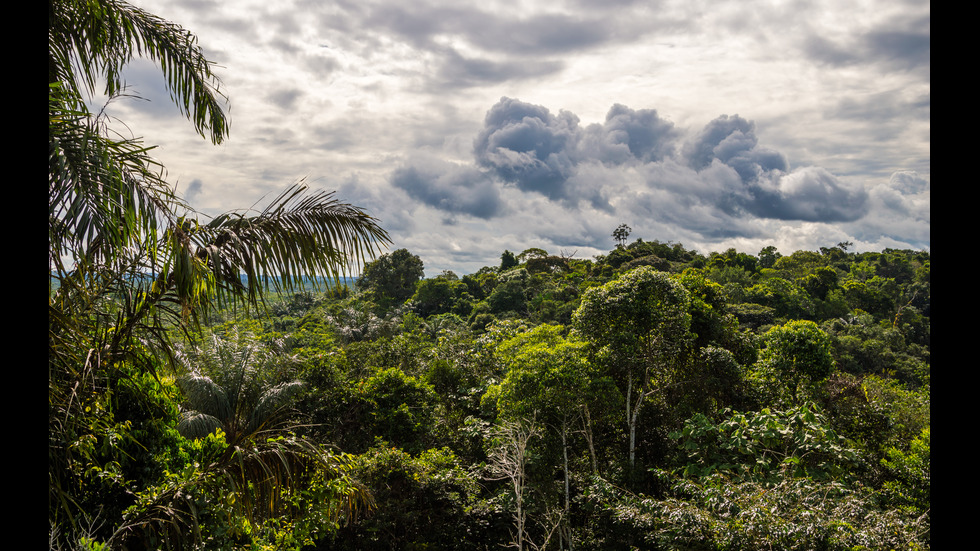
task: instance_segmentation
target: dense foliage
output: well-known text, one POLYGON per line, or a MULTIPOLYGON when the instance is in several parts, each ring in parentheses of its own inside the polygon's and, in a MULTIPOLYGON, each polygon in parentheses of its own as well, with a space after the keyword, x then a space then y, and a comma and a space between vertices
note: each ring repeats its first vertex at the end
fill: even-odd
MULTIPOLYGON (((510 544, 522 549, 861 549, 930 547, 930 426, 929 253, 914 251, 848 253, 841 247, 781 256, 766 269, 761 258, 731 251, 709 255, 640 240, 592 260, 566 259, 561 269, 528 270, 531 254, 509 267, 491 266, 460 278, 449 272, 416 280, 384 309, 378 308, 379 288, 363 285, 338 292, 281 293, 265 315, 216 322, 179 350, 209 378, 128 378, 126 410, 118 402, 88 450, 93 462, 80 483, 94 504, 108 498, 119 484, 158 492, 168 477, 192 476, 208 456, 216 462, 255 426, 255 411, 264 411, 277 442, 309 442, 331 449, 348 483, 370 495, 358 517, 345 517, 316 505, 333 490, 328 479, 283 502, 301 515, 231 520, 244 513, 213 501, 229 490, 202 486, 195 500, 211 512, 199 516, 200 529, 227 548, 360 549, 488 549, 510 544), (202 393, 190 393, 192 380, 250 393, 248 407, 198 434, 184 429, 204 407, 191 407, 202 393), (656 248, 674 254, 675 260, 612 268, 607 259, 656 248), (846 292, 874 280, 893 291, 869 313, 865 294, 846 292), (830 269, 836 275, 828 289, 806 290, 812 274, 830 269), (507 284, 515 299, 490 307, 490 297, 507 284), (743 265, 734 278, 730 258, 743 265), (153 451, 134 455, 132 445, 153 451)), ((422 261, 403 250, 368 263, 378 281, 415 271, 422 261)))
MULTIPOLYGON (((50 38, 80 50, 50 49, 51 251, 55 283, 49 293, 49 536, 52 549, 463 549, 825 549, 929 549, 931 544, 930 461, 930 254, 920 251, 849 252, 850 243, 784 255, 768 246, 756 255, 733 250, 705 255, 676 243, 630 239, 629 226, 615 228, 616 248, 591 260, 554 255, 538 248, 500 254, 501 263, 461 276, 447 271, 426 279, 422 260, 404 248, 364 261, 387 235, 359 210, 295 188, 259 216, 227 215, 206 223, 173 215, 179 201, 146 171, 150 161, 132 141, 113 141, 81 106, 70 63, 85 76, 107 71, 113 93, 119 66, 137 50, 158 57, 175 83, 211 76, 203 58, 172 58, 171 49, 186 51, 182 32, 120 2, 88 3, 105 9, 81 19, 82 3, 52 0, 50 38), (296 266, 332 271, 361 261, 363 276, 350 286, 304 288, 296 266), (96 151, 102 171, 71 171, 76 154, 96 151), (240 274, 280 274, 272 289, 240 274), (85 44, 113 24, 127 32, 85 44)), ((188 114, 218 142, 227 128, 207 89, 188 114)), ((193 84, 174 93, 195 98, 193 84)))
MULTIPOLYGON (((263 326, 297 334, 316 319, 323 336, 295 341, 308 363, 306 410, 318 421, 310 432, 366 460, 365 482, 381 500, 370 517, 317 542, 316 548, 487 549, 509 544, 520 549, 832 549, 929 548, 930 257, 926 252, 902 250, 849 254, 847 244, 783 256, 770 247, 757 256, 731 250, 706 256, 678 245, 638 240, 590 260, 565 258, 546 266, 536 261, 551 257, 539 249, 501 255, 502 262, 461 278, 447 273, 416 281, 414 295, 380 313, 367 289, 341 298, 298 294, 281 300, 292 321, 265 320, 263 326), (392 478, 423 471, 432 479, 393 486, 392 478), (370 312, 370 323, 354 332, 350 312, 370 312), (444 516, 452 517, 453 535, 446 535, 444 516), (453 461, 431 464, 433 454, 453 461), (408 523, 412 537, 394 527, 408 523)), ((381 257, 392 272, 404 269, 381 257)))

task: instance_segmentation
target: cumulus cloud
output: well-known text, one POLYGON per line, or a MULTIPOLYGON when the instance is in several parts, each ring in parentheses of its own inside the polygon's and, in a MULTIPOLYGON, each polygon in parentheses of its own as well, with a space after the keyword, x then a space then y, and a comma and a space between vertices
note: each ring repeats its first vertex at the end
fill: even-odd
POLYGON ((788 220, 831 222, 854 221, 868 212, 867 192, 861 187, 846 184, 826 170, 818 167, 805 167, 777 177, 770 188, 759 187, 754 192, 754 201, 746 205, 754 214, 761 217, 788 220))
MULTIPOLYGON (((833 223, 858 221, 868 213, 871 203, 867 190, 820 167, 790 168, 787 158, 779 152, 760 145, 754 123, 737 115, 721 115, 696 132, 684 132, 653 109, 633 109, 619 103, 610 108, 604 121, 583 126, 575 114, 504 97, 487 111, 483 128, 473 141, 473 165, 446 162, 429 157, 417 157, 391 173, 388 182, 421 203, 442 212, 452 224, 458 215, 488 220, 529 208, 532 198, 540 198, 559 207, 573 217, 615 217, 654 221, 666 232, 673 226, 709 239, 759 237, 762 231, 756 220, 833 223), (502 192, 510 186, 517 194, 502 192)), ((890 190, 922 187, 913 175, 896 176, 890 190)), ((878 192, 876 201, 885 201, 884 192, 878 192)))
POLYGON ((486 115, 484 128, 475 139, 474 148, 477 163, 505 181, 514 183, 522 190, 540 193, 554 200, 570 200, 569 191, 565 184, 574 171, 574 161, 571 154, 579 134, 578 119, 575 115, 563 111, 554 116, 547 108, 526 103, 510 98, 502 98, 486 115))
POLYGON ((192 30, 220 71, 234 107, 232 137, 219 148, 206 148, 170 100, 157 66, 134 61, 126 78, 146 101, 117 100, 109 112, 159 148, 154 152, 195 201, 223 211, 254 202, 270 187, 306 175, 336 181, 319 184, 376 215, 400 246, 427 251, 426 266, 453 267, 450 258, 495 260, 503 249, 567 247, 600 254, 614 244, 610 234, 619 223, 629 223, 638 238, 679 241, 698 248, 814 247, 844 241, 866 244, 929 244, 929 5, 915 0, 819 3, 781 2, 753 6, 743 3, 641 2, 637 0, 561 0, 557 2, 467 3, 426 0, 411 5, 383 0, 251 4, 148 0, 147 8, 192 30))
POLYGON ((888 182, 873 186, 869 191, 869 202, 872 206, 870 213, 862 222, 860 230, 864 235, 879 236, 887 236, 893 239, 911 241, 920 246, 929 242, 930 214, 930 185, 929 181, 913 171, 899 171, 892 174, 888 182))
MULTIPOLYGON (((612 211, 615 198, 629 196, 621 182, 634 180, 638 169, 648 194, 656 195, 664 213, 676 216, 676 208, 717 210, 708 219, 747 216, 788 220, 837 222, 859 219, 867 210, 867 194, 861 187, 846 183, 820 167, 806 167, 790 170, 788 159, 779 152, 759 145, 754 123, 739 116, 720 115, 682 144, 683 133, 653 109, 635 110, 619 104, 612 106, 604 122, 581 127, 577 116, 564 110, 554 115, 547 108, 504 97, 487 112, 484 128, 473 143, 477 163, 503 182, 515 184, 521 191, 537 193, 571 207, 583 201, 597 209, 612 211), (619 168, 614 174, 595 168, 596 164, 619 168), (632 177, 626 174, 627 167, 634 171, 632 177)), ((650 196, 634 198, 643 204, 650 196)))
POLYGON ((708 123, 682 150, 688 165, 705 178, 718 184, 707 188, 726 192, 719 195, 718 207, 733 215, 742 212, 758 217, 786 220, 836 222, 857 220, 867 212, 867 193, 859 186, 844 182, 826 170, 819 167, 806 167, 790 170, 788 159, 779 152, 759 146, 753 123, 738 116, 723 115, 708 123), (739 176, 736 181, 722 167, 729 167, 739 176))
POLYGON ((913 171, 900 171, 892 174, 890 178, 888 187, 904 195, 910 195, 930 192, 930 182, 913 171))
POLYGON ((673 155, 679 133, 671 122, 661 118, 655 109, 634 110, 621 104, 616 104, 609 111, 603 124, 593 124, 584 129, 576 157, 585 160, 592 159, 607 163, 624 164, 635 160, 642 162, 660 161, 673 155))
POLYGON ((744 180, 758 179, 760 173, 777 170, 786 171, 788 167, 786 159, 777 152, 757 147, 758 139, 755 134, 755 124, 737 115, 732 116, 722 115, 707 124, 694 139, 684 146, 684 154, 692 168, 699 170, 705 169, 716 159, 735 169, 744 180))
POLYGON ((891 182, 874 185, 869 191, 869 202, 871 206, 867 215, 855 223, 838 225, 838 229, 846 233, 849 240, 868 250, 879 250, 886 247, 897 248, 928 249, 930 245, 930 200, 928 190, 906 195, 893 187, 891 182))

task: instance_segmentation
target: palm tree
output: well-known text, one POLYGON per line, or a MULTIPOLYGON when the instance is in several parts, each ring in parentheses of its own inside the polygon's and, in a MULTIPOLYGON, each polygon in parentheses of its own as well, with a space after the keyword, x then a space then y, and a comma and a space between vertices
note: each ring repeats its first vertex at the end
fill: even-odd
POLYGON ((228 130, 217 79, 192 34, 175 25, 119 0, 49 0, 49 264, 60 286, 51 303, 52 329, 71 333, 71 324, 102 297, 112 294, 128 296, 125 337, 151 314, 186 317, 210 306, 215 298, 257 303, 270 284, 290 291, 308 276, 334 276, 354 272, 390 239, 377 220, 355 207, 336 200, 332 193, 310 192, 302 181, 289 187, 264 209, 228 213, 201 223, 168 186, 161 168, 139 139, 113 137, 103 115, 89 113, 83 93, 92 94, 100 77, 106 80, 105 94, 115 99, 124 92, 120 71, 136 55, 145 55, 161 65, 175 102, 188 116, 199 133, 220 144, 228 130), (159 276, 151 286, 147 273, 159 276))
POLYGON ((63 258, 109 262, 132 244, 157 235, 158 223, 171 224, 179 202, 164 180, 162 167, 149 156, 150 149, 137 140, 113 136, 102 113, 91 114, 85 100, 95 94, 97 82, 104 78, 106 96, 120 98, 125 88, 121 76, 123 67, 136 56, 146 56, 160 64, 176 104, 190 118, 199 134, 209 134, 212 142, 218 145, 228 133, 228 120, 222 108, 223 95, 218 91, 219 80, 191 34, 175 25, 119 0, 49 0, 49 251, 51 264, 61 272, 63 258))
POLYGON ((220 479, 238 490, 237 510, 250 521, 289 512, 282 498, 283 492, 294 490, 310 482, 310 476, 328 476, 335 488, 343 488, 343 495, 331 513, 337 517, 353 516, 359 508, 372 507, 373 501, 367 490, 346 476, 351 464, 347 455, 327 452, 308 440, 295 437, 290 430, 290 405, 304 386, 291 375, 297 361, 274 346, 259 345, 253 335, 235 332, 224 337, 213 335, 200 346, 191 347, 179 356, 189 370, 177 380, 185 398, 177 430, 187 438, 203 438, 220 429, 226 445, 222 453, 202 470, 211 480, 220 479))
POLYGON ((302 383, 291 376, 298 361, 275 347, 275 343, 264 345, 248 332, 240 333, 235 327, 226 335, 212 334, 199 345, 189 345, 178 356, 188 371, 177 379, 185 400, 178 429, 187 438, 201 438, 220 428, 223 432, 226 440, 231 446, 257 440, 262 436, 279 432, 291 402, 302 388, 302 383))
MULTIPOLYGON (((230 301, 257 307, 267 289, 293 290, 309 276, 335 277, 352 272, 391 241, 375 219, 356 207, 337 201, 331 193, 310 191, 303 181, 290 186, 263 209, 231 212, 205 221, 178 197, 166 180, 165 171, 142 140, 114 134, 103 112, 93 113, 86 104, 100 82, 112 102, 126 94, 121 71, 135 57, 147 57, 162 67, 172 98, 200 135, 219 145, 227 135, 229 124, 217 75, 190 32, 121 0, 49 0, 49 272, 49 442, 49 520, 63 532, 79 528, 83 512, 75 499, 78 471, 86 460, 77 443, 100 425, 115 422, 104 413, 112 385, 131 368, 156 374, 161 365, 177 366, 171 328, 187 329, 203 314, 230 301)), ((297 446, 320 459, 325 457, 315 449, 297 446)))

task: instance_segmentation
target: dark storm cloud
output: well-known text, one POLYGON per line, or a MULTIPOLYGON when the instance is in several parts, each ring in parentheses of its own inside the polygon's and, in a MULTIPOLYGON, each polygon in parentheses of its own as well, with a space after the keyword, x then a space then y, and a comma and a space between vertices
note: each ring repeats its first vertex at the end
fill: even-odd
POLYGON ((732 116, 722 115, 709 123, 692 141, 685 145, 684 154, 693 169, 701 170, 707 167, 716 159, 735 169, 744 180, 750 180, 758 177, 760 172, 766 172, 774 170, 786 171, 788 167, 786 159, 775 151, 757 147, 758 139, 755 134, 755 124, 736 115, 732 116))
POLYGON ((577 117, 564 111, 555 116, 548 109, 509 98, 502 98, 486 115, 484 128, 477 137, 474 144, 474 151, 479 165, 490 170, 503 180, 514 183, 524 191, 538 192, 553 200, 569 199, 566 181, 573 174, 574 162, 571 156, 579 133, 577 117))
POLYGON ((708 167, 716 163, 732 169, 738 174, 739 182, 735 189, 730 183, 719 187, 731 191, 726 195, 720 195, 718 207, 734 215, 742 211, 758 217, 773 219, 834 222, 855 220, 867 213, 867 194, 859 187, 846 184, 824 169, 816 167, 807 167, 790 171, 787 159, 779 152, 759 146, 754 123, 737 116, 722 115, 709 123, 683 150, 689 166, 706 176, 708 167))
POLYGON ((608 200, 595 183, 572 177, 580 173, 580 164, 598 162, 613 165, 638 162, 643 163, 660 161, 672 155, 679 135, 672 123, 661 118, 654 109, 634 110, 622 105, 614 105, 608 113, 604 123, 580 127, 578 117, 564 110, 555 115, 544 107, 505 97, 489 110, 484 121, 484 128, 474 141, 474 153, 478 164, 503 181, 513 183, 523 191, 540 193, 552 200, 573 204, 582 199, 598 209, 609 210, 608 200))
POLYGON ((580 158, 593 157, 603 162, 621 164, 635 159, 643 162, 660 161, 673 155, 679 133, 674 127, 673 123, 660 118, 656 110, 650 109, 634 110, 616 103, 608 112, 604 123, 589 125, 584 131, 580 145, 580 158))
POLYGON ((487 175, 472 167, 466 167, 430 159, 415 159, 409 165, 398 168, 391 174, 390 183, 394 186, 403 190, 413 198, 427 205, 449 214, 463 214, 485 219, 491 218, 501 213, 503 209, 503 204, 496 186, 487 175))
POLYGON ((473 143, 477 164, 504 182, 514 184, 523 192, 537 193, 573 209, 581 200, 602 211, 614 212, 612 198, 630 195, 622 181, 631 167, 645 183, 647 191, 641 191, 636 200, 656 203, 665 215, 681 216, 678 210, 708 209, 697 215, 705 219, 732 217, 755 217, 786 220, 819 221, 853 221, 867 213, 867 195, 861 188, 844 182, 824 169, 811 166, 790 171, 788 160, 780 152, 760 146, 754 123, 736 115, 717 117, 682 145, 682 133, 653 110, 634 110, 622 105, 612 106, 604 123, 580 127, 578 117, 568 112, 551 113, 547 108, 504 97, 486 115, 484 127, 473 143), (591 168, 600 164, 608 168, 601 170, 591 168))

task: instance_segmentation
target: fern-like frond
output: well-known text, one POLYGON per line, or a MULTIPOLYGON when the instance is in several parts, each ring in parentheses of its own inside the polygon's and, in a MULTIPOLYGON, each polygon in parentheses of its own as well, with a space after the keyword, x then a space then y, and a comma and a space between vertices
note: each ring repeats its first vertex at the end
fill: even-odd
POLYGON ((277 421, 279 415, 304 388, 304 384, 299 381, 289 381, 277 385, 263 392, 253 410, 246 425, 246 432, 250 434, 258 433, 277 421))
POLYGON ((178 432, 186 438, 193 439, 203 438, 219 429, 223 429, 224 425, 222 421, 211 415, 195 411, 187 411, 181 413, 177 428, 178 432))
POLYGON ((217 419, 224 423, 232 418, 234 409, 224 388, 217 384, 209 377, 193 373, 179 378, 178 385, 185 397, 187 410, 201 413, 217 419))

